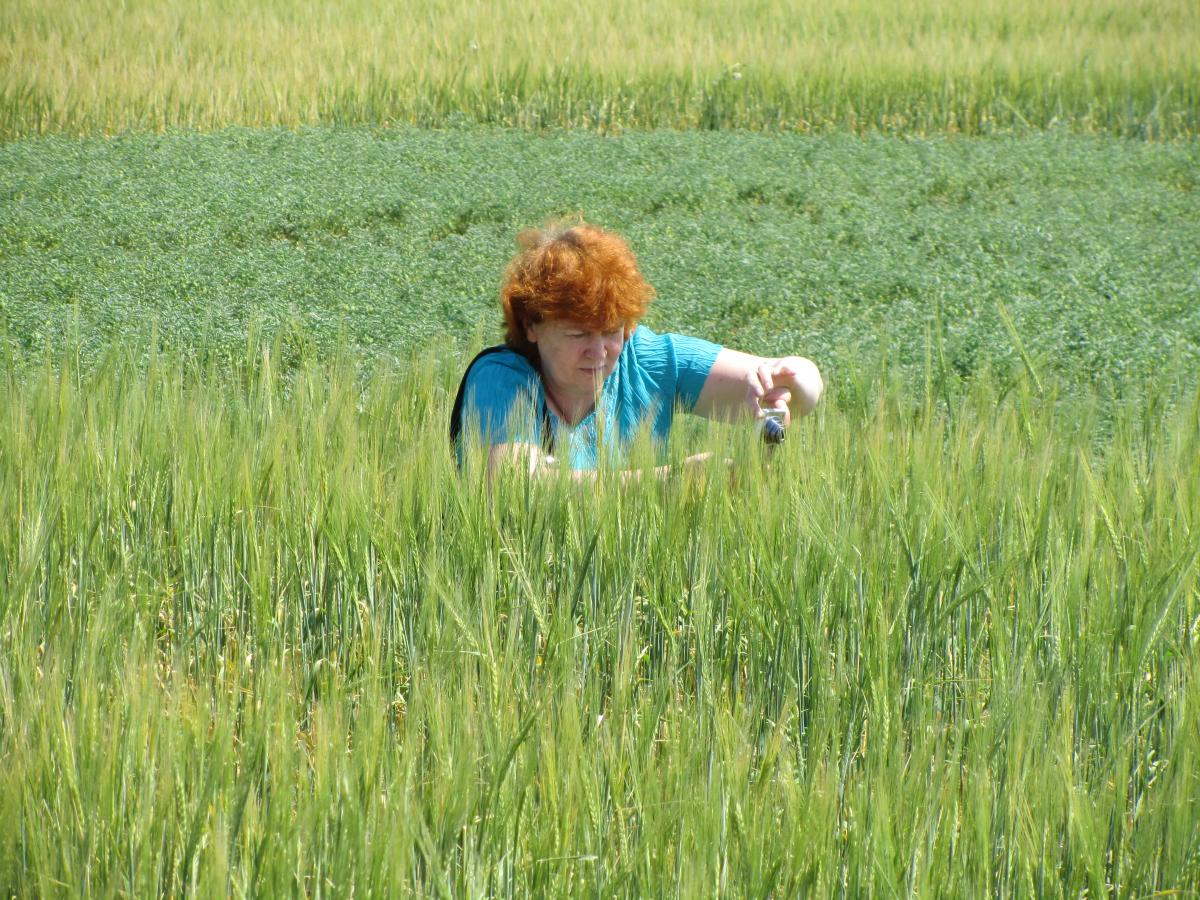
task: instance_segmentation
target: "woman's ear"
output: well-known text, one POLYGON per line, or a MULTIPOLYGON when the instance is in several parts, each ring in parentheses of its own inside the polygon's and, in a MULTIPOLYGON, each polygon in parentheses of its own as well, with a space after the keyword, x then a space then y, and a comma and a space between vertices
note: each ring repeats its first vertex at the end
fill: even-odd
POLYGON ((527 323, 524 328, 527 340, 532 344, 536 344, 538 340, 538 323, 527 323))

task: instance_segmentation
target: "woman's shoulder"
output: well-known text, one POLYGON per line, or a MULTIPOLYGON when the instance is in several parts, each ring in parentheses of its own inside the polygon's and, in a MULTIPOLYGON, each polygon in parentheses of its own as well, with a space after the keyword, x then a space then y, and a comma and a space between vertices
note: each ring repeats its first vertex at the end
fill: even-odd
POLYGON ((675 333, 658 334, 640 325, 631 337, 635 360, 633 364, 648 392, 675 397, 683 401, 686 407, 693 407, 721 348, 718 344, 703 339, 675 333))
POLYGON ((646 364, 652 364, 656 361, 671 362, 678 360, 689 360, 694 357, 706 358, 711 366, 711 357, 715 357, 721 346, 705 339, 672 332, 657 333, 640 324, 631 335, 630 343, 638 357, 646 364))
POLYGON ((639 324, 629 338, 628 346, 634 356, 643 365, 654 365, 669 354, 671 343, 669 334, 660 334, 643 325, 639 324))
POLYGON ((661 343, 664 337, 642 324, 637 324, 630 337, 630 342, 636 346, 649 344, 650 345, 661 343))
POLYGON ((470 368, 473 373, 477 369, 497 366, 518 371, 536 373, 528 358, 504 345, 498 345, 485 349, 475 356, 470 368))
POLYGON ((530 361, 525 356, 501 345, 486 350, 475 357, 465 374, 467 385, 474 390, 499 388, 535 382, 539 376, 530 361))

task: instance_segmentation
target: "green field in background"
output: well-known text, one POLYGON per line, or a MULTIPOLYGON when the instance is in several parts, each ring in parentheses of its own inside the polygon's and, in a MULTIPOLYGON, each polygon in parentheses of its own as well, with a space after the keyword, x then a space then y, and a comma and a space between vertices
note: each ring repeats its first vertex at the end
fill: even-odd
POLYGON ((130 0, 115 6, 101 0, 11 0, 0 9, 0 138, 43 133, 315 124, 443 125, 467 122, 539 128, 550 126, 613 130, 630 127, 722 128, 983 133, 1053 128, 1144 137, 1195 136, 1200 130, 1200 21, 1193 0, 1013 0, 959 4, 930 0, 717 3, 674 0, 626 0, 596 5, 514 2, 460 4, 434 0, 389 5, 372 0, 346 2, 130 0))
POLYGON ((1194 372, 1200 359, 1200 152, 1196 146, 1073 137, 910 140, 663 132, 616 137, 486 130, 378 132, 361 129, 130 136, 112 140, 39 139, 0 145, 0 334, 19 359, 78 345, 89 359, 113 343, 238 357, 250 331, 282 344, 284 365, 343 344, 395 358, 433 342, 459 349, 499 337, 498 283, 519 229, 574 210, 627 236, 658 295, 646 323, 654 328, 702 335, 755 353, 807 352, 834 376, 885 355, 902 372, 924 372, 928 352, 951 378, 970 378, 982 368, 1020 369, 1020 342, 1042 372, 1079 389, 1131 390, 1173 366, 1194 372))

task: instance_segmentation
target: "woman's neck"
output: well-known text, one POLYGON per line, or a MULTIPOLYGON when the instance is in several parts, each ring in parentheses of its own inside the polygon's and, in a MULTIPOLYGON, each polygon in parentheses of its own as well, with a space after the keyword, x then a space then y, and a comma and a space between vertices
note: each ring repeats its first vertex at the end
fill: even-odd
POLYGON ((548 404, 553 412, 573 428, 595 408, 597 393, 592 391, 582 392, 568 390, 554 384, 547 378, 543 376, 543 384, 548 404))

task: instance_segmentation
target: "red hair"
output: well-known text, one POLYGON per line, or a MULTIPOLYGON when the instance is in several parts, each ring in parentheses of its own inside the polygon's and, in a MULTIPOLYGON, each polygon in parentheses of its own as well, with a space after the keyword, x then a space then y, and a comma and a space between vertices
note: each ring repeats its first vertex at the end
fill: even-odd
POLYGON ((527 340, 526 326, 549 320, 567 320, 601 332, 623 327, 628 337, 653 298, 654 289, 643 279, 632 251, 619 235, 582 222, 566 228, 528 229, 518 235, 519 252, 508 264, 500 294, 506 325, 505 345, 536 361, 536 345, 527 340))

